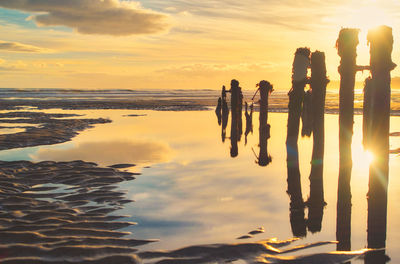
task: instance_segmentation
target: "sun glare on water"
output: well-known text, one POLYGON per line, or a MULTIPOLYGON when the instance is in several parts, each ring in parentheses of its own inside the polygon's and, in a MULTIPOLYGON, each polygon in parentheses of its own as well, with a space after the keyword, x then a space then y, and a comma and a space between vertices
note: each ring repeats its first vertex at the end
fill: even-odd
POLYGON ((353 148, 353 154, 352 152, 353 160, 353 166, 359 169, 364 170, 369 170, 369 168, 371 164, 374 160, 374 155, 371 151, 367 150, 364 150, 362 146, 358 146, 360 147, 353 148))

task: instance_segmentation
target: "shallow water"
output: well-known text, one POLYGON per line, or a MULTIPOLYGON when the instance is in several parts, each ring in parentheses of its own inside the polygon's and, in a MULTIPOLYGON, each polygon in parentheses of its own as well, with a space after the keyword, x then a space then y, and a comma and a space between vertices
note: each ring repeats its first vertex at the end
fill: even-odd
MULTIPOLYGON (((236 238, 260 226, 265 227, 265 233, 257 235, 252 241, 273 237, 285 239, 293 236, 289 216, 289 197, 287 193, 286 146, 285 147, 287 113, 270 113, 268 122, 271 126, 271 137, 268 142, 268 150, 273 160, 267 167, 261 167, 255 162, 256 158, 253 151, 258 155, 258 112, 253 115, 253 134, 249 134, 246 146, 244 135, 239 143, 239 156, 230 158, 230 122, 227 127, 225 143, 221 142, 221 128, 213 111, 173 112, 118 110, 65 111, 52 110, 45 112, 86 114, 89 118, 101 117, 113 119, 113 123, 98 125, 81 133, 70 142, 56 145, 19 149, 0 152, 0 160, 16 160, 23 159, 36 161, 47 160, 65 161, 80 159, 106 166, 118 163, 133 163, 138 165, 132 169, 143 173, 136 180, 121 184, 121 188, 127 190, 128 197, 136 200, 118 213, 132 215, 131 220, 140 224, 131 229, 137 239, 159 238, 160 242, 145 247, 155 249, 173 249, 194 244, 239 242, 236 238), (131 113, 145 116, 127 117, 131 113)), ((326 126, 324 180, 326 206, 324 210, 321 232, 309 233, 300 243, 336 240, 336 211, 338 168, 338 115, 326 115, 326 126)), ((369 155, 364 152, 361 145, 361 134, 362 116, 356 116, 353 143, 352 204, 352 249, 357 250, 365 247, 367 243, 367 203, 369 155)), ((400 222, 399 195, 400 181, 396 174, 400 171, 400 156, 390 155, 390 165, 388 210, 387 253, 395 264, 400 260, 400 222)), ((302 181, 303 200, 307 199, 309 192, 309 180, 312 139, 300 138, 299 143, 300 166, 302 181)), ((391 117, 391 132, 400 132, 400 117, 391 117)), ((400 148, 400 137, 391 137, 391 149, 400 148)), ((313 252, 318 250, 329 251, 335 250, 335 245, 309 250, 313 252)))

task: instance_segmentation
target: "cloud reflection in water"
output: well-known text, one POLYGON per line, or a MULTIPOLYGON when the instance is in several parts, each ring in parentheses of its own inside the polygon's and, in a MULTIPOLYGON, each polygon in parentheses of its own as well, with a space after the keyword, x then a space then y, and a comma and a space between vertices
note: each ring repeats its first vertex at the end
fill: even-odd
POLYGON ((153 141, 109 141, 105 142, 90 142, 78 143, 75 147, 66 149, 42 148, 36 153, 31 156, 35 160, 52 160, 59 161, 82 160, 94 162, 102 166, 106 166, 121 163, 132 163, 141 165, 167 162, 173 157, 173 151, 169 145, 161 142, 153 141))

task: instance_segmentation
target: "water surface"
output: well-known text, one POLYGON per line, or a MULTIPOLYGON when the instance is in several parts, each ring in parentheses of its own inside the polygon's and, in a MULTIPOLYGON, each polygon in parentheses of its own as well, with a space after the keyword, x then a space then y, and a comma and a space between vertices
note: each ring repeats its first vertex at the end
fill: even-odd
MULTIPOLYGON (((139 225, 132 228, 135 238, 159 238, 161 241, 145 247, 156 249, 173 249, 194 244, 239 242, 236 238, 260 226, 265 227, 265 233, 256 236, 253 240, 275 237, 285 239, 293 236, 289 215, 289 197, 287 193, 286 146, 285 147, 287 113, 270 113, 268 122, 271 126, 271 137, 268 141, 268 151, 273 161, 266 167, 259 166, 256 162, 259 150, 258 141, 258 112, 253 115, 253 133, 248 135, 246 145, 244 134, 238 144, 238 157, 230 158, 230 125, 228 121, 225 143, 221 138, 221 128, 213 111, 158 112, 152 111, 112 110, 70 111, 52 110, 48 112, 85 114, 89 118, 101 117, 113 119, 112 123, 98 125, 81 133, 70 142, 56 145, 19 149, 0 152, 0 160, 26 159, 36 161, 47 160, 66 161, 80 159, 92 161, 104 166, 120 163, 133 163, 138 165, 131 170, 143 172, 136 180, 121 184, 121 188, 127 190, 127 196, 137 201, 128 205, 118 213, 130 215, 139 225), (139 116, 129 117, 131 113, 139 116)), ((323 212, 320 232, 308 233, 300 243, 328 240, 336 240, 336 212, 338 169, 338 115, 326 115, 326 126, 324 180, 325 200, 327 204, 323 212)), ((353 141, 352 206, 352 250, 361 249, 367 246, 367 203, 369 156, 362 148, 362 116, 356 116, 353 141)), ((400 181, 397 175, 400 170, 400 157, 391 154, 390 159, 387 254, 392 258, 392 263, 400 262, 400 222, 399 198, 400 181)), ((309 192, 309 180, 312 139, 302 137, 299 141, 300 165, 303 199, 307 199, 309 192)), ((400 131, 400 117, 391 117, 391 132, 400 131)), ((400 137, 391 137, 391 149, 400 148, 400 137)), ((310 251, 333 251, 337 247, 332 245, 310 251)), ((364 261, 353 261, 360 264, 364 261)))

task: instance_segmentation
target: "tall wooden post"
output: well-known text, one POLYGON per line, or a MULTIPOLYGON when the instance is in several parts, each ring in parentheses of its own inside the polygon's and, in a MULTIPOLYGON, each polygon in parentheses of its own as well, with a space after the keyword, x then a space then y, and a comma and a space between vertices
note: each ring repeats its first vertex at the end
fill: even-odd
POLYGON ((264 80, 259 83, 260 99, 260 104, 259 127, 259 139, 260 151, 258 159, 258 164, 261 166, 267 166, 271 161, 271 157, 268 153, 267 144, 268 139, 270 136, 270 127, 268 123, 268 102, 269 94, 273 91, 273 86, 267 81, 264 80))
POLYGON ((363 113, 363 145, 365 149, 368 149, 370 144, 371 140, 372 122, 371 124, 372 118, 372 103, 373 97, 372 99, 373 85, 372 79, 373 78, 369 77, 365 80, 364 88, 363 113))
POLYGON ((308 81, 307 78, 307 72, 310 65, 310 48, 300 48, 296 50, 292 71, 292 87, 288 94, 289 96, 287 134, 286 142, 287 154, 287 178, 288 188, 287 192, 290 198, 290 216, 293 235, 301 237, 306 235, 306 226, 304 216, 304 202, 301 187, 301 177, 299 167, 298 147, 297 140, 298 142, 300 119, 304 93, 304 89, 308 81))
MULTIPOLYGON (((353 131, 354 113, 354 95, 355 77, 357 69, 356 60, 357 55, 356 50, 359 42, 358 38, 359 30, 357 29, 346 28, 341 30, 336 44, 339 56, 341 57, 340 65, 338 70, 341 77, 340 85, 339 118, 339 175, 337 212, 347 212, 343 215, 351 215, 351 199, 350 184, 352 165, 352 156, 351 147, 353 131)), ((337 250, 350 250, 351 219, 345 218, 337 215, 337 228, 341 226, 341 233, 337 230, 336 235, 338 240, 342 242, 337 245, 337 250), (345 233, 347 237, 338 237, 345 233)))
POLYGON ((239 84, 240 83, 236 80, 234 78, 231 82, 231 114, 232 112, 231 119, 231 148, 230 153, 231 157, 235 157, 238 155, 238 151, 239 129, 239 104, 241 101, 240 97, 241 95, 239 84))
POLYGON ((324 200, 323 177, 324 144, 324 117, 326 88, 329 81, 326 75, 325 53, 317 51, 312 53, 311 58, 311 78, 310 82, 312 90, 312 116, 313 148, 311 165, 310 182, 310 195, 307 204, 309 208, 308 213, 308 227, 311 232, 317 232, 321 231, 321 226, 323 214, 323 209, 326 204, 324 200))
MULTIPOLYGON (((387 196, 388 184, 389 162, 389 136, 390 116, 391 76, 390 72, 394 69, 395 65, 392 61, 391 56, 393 44, 392 28, 385 26, 381 26, 368 32, 368 41, 370 45, 370 64, 372 80, 371 95, 372 101, 371 105, 372 109, 371 114, 372 130, 370 131, 371 141, 370 148, 374 154, 374 159, 370 166, 369 190, 368 195, 368 248, 385 248, 386 244, 387 214, 387 196)), ((381 253, 381 260, 375 259, 373 262, 366 258, 366 263, 384 263, 384 254, 381 253)))

